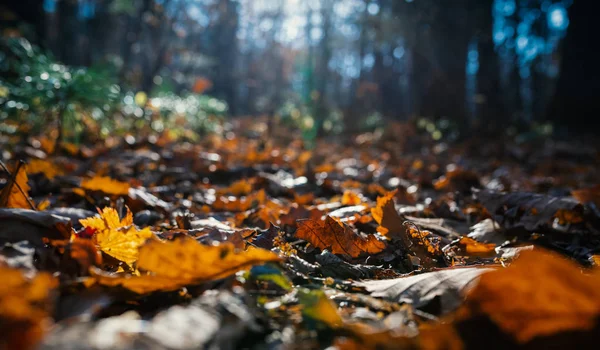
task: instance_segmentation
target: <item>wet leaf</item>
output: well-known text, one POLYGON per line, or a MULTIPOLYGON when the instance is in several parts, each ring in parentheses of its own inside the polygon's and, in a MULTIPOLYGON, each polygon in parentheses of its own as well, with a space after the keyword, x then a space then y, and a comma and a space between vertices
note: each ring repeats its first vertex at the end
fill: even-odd
POLYGON ((323 250, 328 248, 332 253, 346 255, 355 258, 363 255, 372 254, 376 254, 382 251, 386 248, 386 244, 372 235, 363 236, 355 232, 348 226, 327 215, 325 221, 311 220, 298 220, 298 229, 296 232, 296 237, 306 240, 316 247, 323 250))

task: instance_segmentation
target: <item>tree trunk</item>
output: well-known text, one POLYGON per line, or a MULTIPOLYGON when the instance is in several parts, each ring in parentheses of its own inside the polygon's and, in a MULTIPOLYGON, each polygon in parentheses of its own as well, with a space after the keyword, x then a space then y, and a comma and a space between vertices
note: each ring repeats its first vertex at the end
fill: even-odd
POLYGON ((570 130, 574 129, 592 131, 600 124, 598 117, 600 113, 600 104, 597 100, 600 96, 600 89, 598 85, 600 78, 600 52, 594 44, 589 41, 590 35, 595 32, 596 25, 594 1, 575 1, 569 9, 570 24, 564 42, 560 74, 557 84, 557 88, 553 100, 548 109, 547 118, 558 123, 568 125, 570 130))

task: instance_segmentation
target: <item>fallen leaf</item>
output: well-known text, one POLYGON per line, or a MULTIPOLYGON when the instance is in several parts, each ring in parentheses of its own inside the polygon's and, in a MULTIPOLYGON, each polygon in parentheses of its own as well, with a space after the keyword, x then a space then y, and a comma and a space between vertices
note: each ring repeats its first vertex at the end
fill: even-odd
POLYGON ((521 227, 528 231, 535 231, 541 229, 551 229, 553 221, 560 209, 561 216, 566 217, 566 212, 572 212, 573 217, 580 216, 583 211, 583 205, 579 203, 575 199, 567 197, 556 197, 547 195, 523 192, 507 193, 502 193, 486 190, 476 192, 476 198, 480 201, 499 224, 504 228, 508 229, 521 227))
POLYGON ((138 250, 141 245, 149 239, 155 237, 148 227, 139 231, 133 224, 133 216, 128 209, 126 216, 121 221, 115 209, 107 207, 100 212, 100 216, 96 216, 91 218, 80 220, 81 225, 97 230, 92 239, 101 251, 113 257, 130 265, 134 263, 138 257, 138 250))
POLYGON ((63 175, 63 171, 57 166, 53 163, 47 160, 37 159, 33 159, 28 162, 27 167, 27 171, 31 174, 35 174, 40 173, 44 175, 48 179, 53 179, 59 175, 63 175))
POLYGON ((589 188, 580 189, 571 191, 571 195, 578 200, 581 204, 594 203, 600 209, 600 184, 589 188))
POLYGON ((473 285, 471 283, 485 273, 495 270, 491 268, 468 267, 466 268, 451 268, 404 277, 386 280, 376 280, 356 282, 357 286, 366 288, 374 297, 379 297, 396 302, 403 303, 410 303, 416 308, 424 307, 438 297, 440 298, 441 311, 442 315, 458 307, 463 301, 465 292, 468 287, 473 285))
POLYGON ((61 240, 68 239, 72 233, 71 223, 68 218, 46 212, 35 211, 24 209, 6 209, 2 208, 0 211, 0 221, 3 225, 0 225, 0 244, 6 242, 16 242, 26 240, 37 246, 44 246, 44 238, 55 240, 61 240))
POLYGON ((244 196, 250 194, 252 191, 252 184, 247 180, 243 179, 232 183, 228 188, 222 189, 217 192, 219 194, 228 194, 226 193, 236 196, 244 196))
POLYGON ((302 313, 304 317, 314 321, 319 321, 331 328, 339 328, 343 326, 343 321, 341 317, 338 313, 335 304, 327 297, 323 291, 318 290, 298 289, 298 299, 302 308, 302 313))
POLYGON ((213 209, 219 211, 225 211, 238 212, 245 211, 262 204, 266 203, 266 194, 264 190, 261 190, 257 192, 241 198, 230 198, 232 197, 219 196, 212 205, 213 209))
POLYGON ((109 177, 99 176, 92 177, 94 178, 83 179, 80 186, 85 190, 94 191, 99 191, 111 195, 121 195, 125 196, 129 194, 130 185, 126 183, 115 180, 109 177))
POLYGON ((36 209, 30 204, 29 197, 29 192, 30 188, 28 184, 28 178, 26 170, 26 164, 20 162, 15 171, 0 194, 0 207, 9 208, 36 209))
POLYGON ((355 232, 347 225, 327 215, 325 221, 315 220, 298 220, 298 228, 296 232, 296 237, 307 241, 321 250, 328 249, 334 254, 343 254, 355 258, 363 255, 376 254, 382 251, 386 248, 386 244, 372 235, 363 236, 355 232))
POLYGON ((390 277, 388 276, 394 273, 389 270, 385 269, 380 266, 356 264, 351 264, 343 260, 337 256, 327 251, 324 251, 315 257, 321 268, 322 273, 324 276, 342 279, 352 279, 357 280, 370 278, 374 278, 378 275, 390 277))
POLYGON ((443 190, 464 192, 468 192, 473 187, 477 188, 481 186, 480 180, 478 175, 474 172, 462 169, 456 169, 449 171, 443 176, 434 182, 434 188, 437 190, 443 190))
POLYGON ((100 231, 108 229, 118 229, 124 227, 129 226, 133 224, 133 217, 132 213, 128 209, 124 218, 122 220, 114 208, 106 207, 103 210, 98 210, 99 214, 93 217, 88 218, 79 220, 81 225, 84 227, 89 227, 96 230, 100 231))
POLYGON ((218 279, 226 277, 240 270, 248 268, 254 265, 270 262, 277 262, 281 259, 274 253, 267 250, 251 247, 247 250, 236 252, 233 245, 227 243, 217 246, 205 246, 188 237, 184 236, 164 243, 157 240, 151 241, 140 248, 137 264, 138 269, 151 273, 150 275, 134 276, 120 276, 110 275, 98 269, 91 270, 100 284, 111 286, 121 286, 137 293, 142 294, 160 290, 166 291, 175 290, 189 284, 218 279))
POLYGON ((480 257, 492 257, 496 255, 495 249, 496 245, 492 243, 481 243, 471 238, 467 237, 463 237, 458 241, 458 245, 462 252, 469 256, 480 257))
POLYGON ((572 331, 586 331, 598 326, 600 314, 600 271, 596 270, 590 274, 584 274, 578 265, 555 253, 536 249, 524 251, 508 268, 498 270, 481 276, 479 283, 469 293, 463 309, 459 311, 459 318, 464 319, 485 315, 506 334, 511 336, 520 343, 524 344, 536 338, 572 331))
POLYGON ((412 245, 408 236, 407 231, 403 224, 404 220, 398 213, 395 208, 393 197, 397 194, 397 190, 389 192, 384 196, 377 198, 377 205, 370 210, 375 221, 379 224, 378 231, 391 239, 397 239, 401 241, 405 247, 409 247, 412 245))
POLYGON ((343 194, 341 201, 342 205, 348 206, 352 206, 361 204, 362 201, 360 196, 355 192, 354 191, 346 190, 343 194))
POLYGON ((0 324, 2 328, 0 335, 0 344, 2 348, 11 349, 32 349, 41 339, 49 323, 49 317, 51 310, 51 300, 54 288, 58 285, 56 279, 47 273, 40 273, 32 279, 27 279, 19 270, 0 266, 0 311, 0 324))

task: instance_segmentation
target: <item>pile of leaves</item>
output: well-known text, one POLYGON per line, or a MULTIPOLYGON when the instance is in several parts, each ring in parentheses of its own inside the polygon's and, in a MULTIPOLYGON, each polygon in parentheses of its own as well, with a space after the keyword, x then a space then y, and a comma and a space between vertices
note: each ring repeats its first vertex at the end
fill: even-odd
POLYGON ((257 120, 241 120, 223 136, 210 135, 195 144, 155 137, 101 142, 50 154, 44 147, 46 141, 35 137, 3 147, 3 186, 0 193, 0 347, 13 349, 124 348, 157 349, 226 348, 316 348, 363 349, 408 348, 451 349, 493 347, 545 348, 549 346, 586 346, 594 343, 600 330, 600 212, 596 150, 545 140, 520 143, 509 140, 472 140, 454 144, 435 142, 409 124, 390 124, 384 133, 363 134, 338 140, 317 140, 315 149, 307 149, 299 136, 278 125, 263 125, 257 120))

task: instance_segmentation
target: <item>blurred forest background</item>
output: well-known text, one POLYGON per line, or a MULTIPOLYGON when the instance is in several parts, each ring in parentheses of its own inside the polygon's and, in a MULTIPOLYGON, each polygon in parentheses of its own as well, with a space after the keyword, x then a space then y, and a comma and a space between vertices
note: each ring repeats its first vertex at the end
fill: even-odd
MULTIPOLYGON (((111 78, 105 90, 86 91, 85 85, 73 85, 61 99, 52 94, 59 115, 73 107, 65 96, 84 100, 95 92, 119 99, 121 112, 144 119, 149 114, 143 110, 150 104, 157 108, 170 106, 178 111, 203 109, 234 116, 255 115, 275 115, 320 133, 359 130, 385 125, 387 121, 424 117, 438 122, 431 132, 438 132, 450 124, 472 127, 494 127, 551 123, 572 128, 597 123, 589 117, 598 114, 598 58, 590 33, 593 1, 573 0, 319 0, 11 0, 2 5, 0 23, 3 39, 25 37, 51 65, 58 61, 66 66, 54 69, 69 80, 83 70, 69 71, 69 67, 84 67, 86 76, 81 80, 97 87, 103 86, 95 72, 111 78), (83 90, 88 96, 76 97, 83 90)), ((3 118, 8 118, 17 109, 33 111, 32 104, 8 96, 18 88, 10 79, 4 79, 3 118)), ((24 40, 3 47, 4 64, 10 59, 8 52, 29 52, 24 40)), ((89 113, 95 118, 111 109, 105 102, 90 102, 95 108, 89 113)), ((40 83, 51 81, 54 88, 60 90, 65 85, 42 71, 40 83)), ((42 100, 50 95, 38 84, 42 100)), ((24 84, 36 78, 24 73, 24 84)), ((155 121, 156 128, 166 127, 155 121)))

